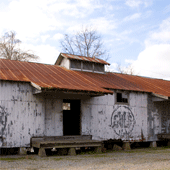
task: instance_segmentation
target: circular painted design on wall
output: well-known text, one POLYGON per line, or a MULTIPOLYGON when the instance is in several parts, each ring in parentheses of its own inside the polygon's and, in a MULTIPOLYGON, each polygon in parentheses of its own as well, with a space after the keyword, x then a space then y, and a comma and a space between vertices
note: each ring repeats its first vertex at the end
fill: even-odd
POLYGON ((129 135, 132 131, 134 127, 135 123, 134 115, 133 114, 130 108, 126 106, 118 106, 113 112, 111 118, 111 126, 114 130, 114 132, 118 135, 122 137, 122 136, 129 135))

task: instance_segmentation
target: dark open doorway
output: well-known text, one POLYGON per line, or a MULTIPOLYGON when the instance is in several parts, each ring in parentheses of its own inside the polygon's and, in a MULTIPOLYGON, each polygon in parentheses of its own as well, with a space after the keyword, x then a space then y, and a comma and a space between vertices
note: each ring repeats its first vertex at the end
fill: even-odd
POLYGON ((68 100, 64 99, 63 102, 63 135, 80 135, 80 100, 68 100))

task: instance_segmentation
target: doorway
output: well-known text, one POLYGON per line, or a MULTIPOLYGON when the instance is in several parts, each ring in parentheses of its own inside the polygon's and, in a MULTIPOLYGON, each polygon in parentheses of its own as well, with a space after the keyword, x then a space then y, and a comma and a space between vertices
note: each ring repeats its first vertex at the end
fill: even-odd
POLYGON ((68 100, 64 99, 63 102, 63 135, 80 135, 80 100, 68 100))

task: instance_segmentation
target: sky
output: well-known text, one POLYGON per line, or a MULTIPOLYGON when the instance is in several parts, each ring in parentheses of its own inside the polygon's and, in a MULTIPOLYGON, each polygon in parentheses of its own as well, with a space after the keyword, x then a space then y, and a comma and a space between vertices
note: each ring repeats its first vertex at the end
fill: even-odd
POLYGON ((16 32, 16 38, 20 39, 22 42, 21 48, 25 50, 31 50, 40 57, 37 62, 49 64, 54 64, 61 50, 60 42, 65 34, 71 35, 82 29, 82 26, 89 26, 95 28, 102 38, 104 47, 107 51, 109 55, 108 62, 111 64, 108 69, 110 71, 117 72, 117 68, 120 66, 124 69, 129 67, 131 65, 134 74, 142 76, 165 79, 170 80, 170 0, 0 0, 0 35, 2 36, 5 32, 12 31, 16 32))

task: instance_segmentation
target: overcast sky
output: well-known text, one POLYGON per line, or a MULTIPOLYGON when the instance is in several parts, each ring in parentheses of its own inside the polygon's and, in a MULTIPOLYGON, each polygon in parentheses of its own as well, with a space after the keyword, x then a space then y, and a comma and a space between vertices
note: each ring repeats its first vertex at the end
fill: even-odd
POLYGON ((32 50, 37 56, 38 54, 40 58, 38 62, 50 64, 54 64, 61 50, 59 41, 63 38, 63 34, 74 34, 76 31, 81 29, 82 25, 86 26, 87 25, 96 28, 99 34, 101 34, 105 47, 108 51, 110 57, 108 61, 111 65, 109 69, 112 71, 116 71, 116 65, 127 66, 128 64, 132 64, 136 74, 143 76, 159 78, 170 80, 170 0, 0 0, 0 35, 3 35, 5 32, 13 30, 17 33, 17 37, 22 41, 23 48, 32 50))

